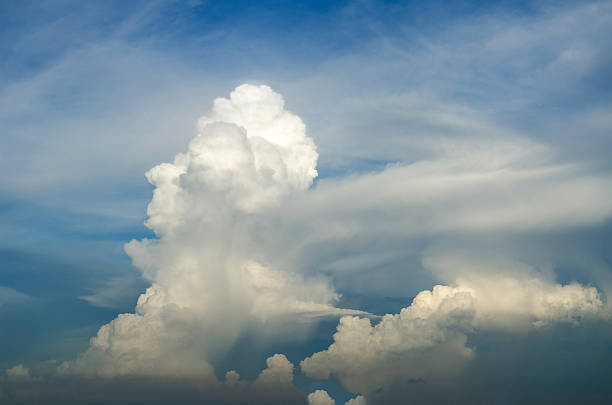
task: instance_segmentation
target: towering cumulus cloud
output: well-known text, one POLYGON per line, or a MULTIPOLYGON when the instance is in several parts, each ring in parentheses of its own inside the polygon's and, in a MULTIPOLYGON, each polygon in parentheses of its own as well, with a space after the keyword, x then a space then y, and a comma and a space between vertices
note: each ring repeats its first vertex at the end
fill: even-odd
POLYGON ((296 319, 342 312, 332 305, 338 296, 323 278, 306 279, 288 265, 277 269, 261 247, 263 229, 267 229, 270 215, 290 195, 308 189, 317 175, 316 166, 318 156, 313 140, 306 136, 305 125, 299 117, 285 110, 283 98, 267 86, 241 85, 232 92, 229 99, 216 99, 211 113, 199 120, 199 134, 190 142, 187 152, 176 155, 173 163, 160 164, 146 173, 146 177, 155 188, 153 198, 148 207, 146 225, 154 231, 158 238, 129 241, 124 248, 135 264, 152 284, 138 300, 135 313, 123 314, 100 328, 87 351, 75 361, 61 366, 67 371, 108 376, 131 374, 155 376, 172 375, 178 376, 213 375, 212 361, 220 359, 247 327, 257 334, 257 324, 268 333, 278 319, 296 319))

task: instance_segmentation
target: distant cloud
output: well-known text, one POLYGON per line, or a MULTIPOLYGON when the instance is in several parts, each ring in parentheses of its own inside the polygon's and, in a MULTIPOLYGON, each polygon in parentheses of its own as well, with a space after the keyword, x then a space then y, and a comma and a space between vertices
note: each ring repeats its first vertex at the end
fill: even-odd
POLYGON ((326 391, 322 390, 317 390, 307 395, 309 405, 336 405, 336 403, 329 395, 326 391))
MULTIPOLYGON (((308 405, 337 405, 334 399, 330 397, 326 390, 317 390, 307 395, 308 405)), ((349 399, 344 405, 366 405, 367 403, 363 396, 359 396, 349 399)))

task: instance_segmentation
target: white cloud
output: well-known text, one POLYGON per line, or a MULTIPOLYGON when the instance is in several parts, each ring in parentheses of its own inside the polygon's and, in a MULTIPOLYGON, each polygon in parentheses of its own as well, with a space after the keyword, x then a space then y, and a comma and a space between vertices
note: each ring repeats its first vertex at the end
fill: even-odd
MULTIPOLYGON (((308 405, 335 405, 336 403, 334 399, 330 397, 326 390, 317 390, 307 395, 308 405)), ((348 400, 344 405, 366 405, 367 403, 364 396, 357 396, 348 400)))
MULTIPOLYGON (((498 269, 500 257, 527 256, 527 248, 519 246, 521 234, 545 240, 556 233, 573 231, 601 225, 612 219, 612 177, 605 171, 594 171, 586 164, 562 163, 555 160, 555 148, 514 135, 498 135, 491 137, 462 137, 458 139, 432 139, 422 142, 431 152, 427 158, 410 163, 387 166, 384 170, 336 179, 320 179, 315 188, 284 205, 278 232, 265 234, 270 247, 287 262, 298 263, 305 268, 326 270, 333 275, 339 288, 364 294, 374 293, 383 296, 407 296, 429 286, 422 283, 417 290, 413 285, 421 274, 429 274, 435 282, 454 283, 465 268, 448 267, 448 271, 422 272, 421 256, 441 244, 443 249, 485 255, 490 251, 489 269, 498 269)), ((559 252, 533 252, 526 261, 531 267, 538 268, 547 262, 552 267, 559 252)), ((586 267, 586 274, 594 274, 586 267)))
POLYGON ((271 385, 289 385, 292 383, 294 366, 283 354, 275 354, 266 360, 267 369, 262 370, 254 384, 271 385))
POLYGON ((314 227, 323 226, 322 232, 312 233, 312 237, 341 237, 362 232, 378 232, 403 236, 441 234, 459 231, 520 230, 546 229, 595 224, 612 217, 612 208, 606 203, 612 196, 612 177, 605 173, 589 173, 580 165, 558 164, 545 159, 552 151, 543 145, 515 138, 445 140, 430 142, 431 147, 439 150, 436 156, 410 164, 392 165, 380 172, 361 175, 339 180, 321 180, 316 189, 298 202, 296 207, 301 216, 312 216, 314 227), (330 230, 346 232, 343 236, 330 230), (350 221, 351 226, 343 226, 350 221))
POLYGON ((341 319, 333 342, 328 349, 314 354, 301 362, 301 370, 312 378, 327 379, 332 375, 352 392, 367 393, 382 387, 387 388, 404 380, 422 380, 437 383, 457 375, 476 352, 466 344, 469 335, 488 330, 501 330, 505 333, 519 333, 530 328, 538 328, 555 323, 567 323, 578 326, 583 320, 602 320, 610 318, 596 289, 578 284, 563 285, 551 283, 535 278, 513 278, 502 276, 459 281, 453 286, 437 285, 430 291, 423 291, 416 296, 411 305, 401 310, 400 314, 386 315, 373 327, 369 319, 348 316, 341 319))
POLYGON ((190 142, 188 152, 176 156, 173 164, 166 163, 157 166, 146 173, 147 179, 156 187, 153 199, 149 205, 147 225, 160 236, 190 221, 207 222, 219 222, 218 217, 232 213, 250 213, 259 212, 278 205, 281 199, 294 191, 308 188, 317 174, 316 165, 318 155, 312 139, 306 136, 304 123, 298 117, 283 109, 284 100, 267 86, 242 85, 233 91, 229 99, 216 99, 212 113, 200 119, 199 135, 190 142))
MULTIPOLYGON (((283 98, 266 86, 242 85, 232 92, 229 99, 217 99, 211 114, 200 120, 200 134, 190 142, 187 153, 177 155, 173 163, 163 163, 147 172, 147 179, 156 187, 147 211, 149 218, 145 224, 155 231, 158 239, 129 242, 124 248, 135 264, 153 284, 139 297, 135 313, 121 315, 100 329, 87 351, 75 361, 63 364, 61 370, 110 376, 129 374, 160 376, 167 375, 212 375, 211 361, 222 357, 239 336, 255 325, 268 337, 274 338, 275 328, 287 329, 279 320, 295 325, 293 333, 285 333, 275 339, 306 336, 310 318, 360 312, 337 309, 333 304, 339 298, 327 280, 319 277, 306 277, 290 266, 279 268, 267 265, 275 258, 261 249, 262 230, 273 228, 267 221, 289 196, 307 189, 316 175, 317 155, 313 141, 306 136, 304 123, 298 117, 284 110, 283 98)), ((261 375, 264 380, 279 369, 279 358, 273 357, 269 370, 261 375)))

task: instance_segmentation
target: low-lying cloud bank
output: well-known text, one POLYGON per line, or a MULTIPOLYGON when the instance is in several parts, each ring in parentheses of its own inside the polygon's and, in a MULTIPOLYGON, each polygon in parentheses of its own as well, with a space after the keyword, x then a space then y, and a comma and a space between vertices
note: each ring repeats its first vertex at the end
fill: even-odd
MULTIPOLYGON (((331 346, 302 360, 299 367, 310 379, 334 379, 356 396, 345 404, 400 402, 399 397, 444 400, 435 393, 456 392, 479 355, 481 336, 502 336, 527 340, 550 333, 551 343, 571 329, 610 324, 609 274, 592 273, 597 286, 557 281, 554 269, 514 255, 514 245, 482 243, 495 233, 539 232, 600 224, 612 217, 612 177, 578 165, 556 163, 551 148, 510 134, 489 139, 433 140, 421 143, 430 151, 428 157, 414 163, 391 165, 382 171, 339 179, 323 179, 313 189, 318 153, 300 118, 284 109, 284 99, 268 87, 244 84, 236 88, 228 97, 215 100, 212 111, 199 121, 198 134, 190 143, 187 151, 147 172, 147 179, 155 187, 146 224, 158 237, 126 243, 125 250, 151 286, 140 296, 134 313, 122 314, 99 329, 85 352, 41 378, 20 364, 6 371, 0 393, 11 402, 125 402, 284 403, 335 404, 327 392, 318 389, 305 396, 293 385, 294 365, 281 353, 268 358, 266 367, 255 380, 243 381, 235 370, 218 379, 215 372, 242 336, 256 336, 269 349, 286 342, 306 342, 318 320, 341 318, 331 346), (377 321, 369 312, 337 307, 340 297, 331 280, 351 280, 360 264, 350 265, 349 257, 391 257, 402 263, 408 245, 418 243, 423 247, 410 252, 422 262, 422 269, 441 284, 417 294, 410 305, 377 321)), ((377 280, 391 287, 404 281, 406 271, 396 279, 377 280)))

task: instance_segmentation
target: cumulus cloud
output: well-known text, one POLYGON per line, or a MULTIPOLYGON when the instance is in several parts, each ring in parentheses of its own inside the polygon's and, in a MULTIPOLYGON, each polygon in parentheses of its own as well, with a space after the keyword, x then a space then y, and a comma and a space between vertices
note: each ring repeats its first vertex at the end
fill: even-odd
MULTIPOLYGON (((326 390, 317 390, 307 395, 308 403, 310 405, 335 405, 336 403, 334 399, 330 397, 326 390)), ((366 405, 365 397, 361 396, 356 396, 358 397, 352 398, 345 403, 345 405, 366 405)))
POLYGON ((267 368, 262 371, 257 378, 256 384, 284 385, 290 385, 293 379, 293 372, 294 366, 283 354, 276 354, 266 360, 267 368))
MULTIPOLYGON (((302 242, 303 260, 311 265, 326 268, 339 280, 350 277, 353 285, 363 277, 362 291, 386 294, 400 294, 415 276, 415 268, 424 272, 440 284, 417 294, 411 305, 373 325, 370 319, 349 316, 341 319, 332 345, 301 362, 301 371, 313 378, 335 378, 350 391, 361 393, 374 403, 398 402, 397 392, 409 392, 414 400, 450 400, 435 396, 442 392, 461 391, 457 386, 478 354, 478 337, 493 334, 513 336, 529 333, 536 334, 565 325, 572 327, 609 320, 610 312, 604 274, 600 289, 576 282, 558 283, 550 252, 534 252, 517 242, 521 235, 535 236, 604 223, 612 214, 608 203, 611 178, 607 173, 592 173, 586 166, 556 162, 553 148, 509 134, 489 138, 434 139, 424 142, 432 151, 431 157, 410 164, 392 165, 377 173, 368 173, 345 179, 320 181, 316 189, 298 202, 300 213, 313 221, 296 221, 296 229, 306 236, 302 242), (399 263, 391 277, 395 283, 377 284, 381 271, 372 276, 371 268, 384 268, 394 262, 399 263), (317 253, 319 251, 343 252, 343 257, 317 253), (419 267, 409 268, 410 259, 419 262, 419 267)), ((595 274, 594 269, 587 269, 584 274, 595 274)))
POLYGON ((336 404, 335 400, 330 397, 326 390, 317 390, 307 395, 309 405, 334 405, 336 404))
POLYGON ((159 235, 164 235, 190 220, 213 222, 217 217, 238 211, 244 213, 260 212, 278 204, 281 198, 296 190, 306 190, 317 175, 316 166, 318 156, 313 140, 306 136, 305 126, 299 117, 285 110, 283 98, 266 86, 242 85, 235 89, 228 99, 216 99, 211 114, 200 119, 198 136, 192 140, 187 153, 177 155, 173 164, 160 164, 146 173, 147 179, 156 187, 153 199, 149 205, 147 225, 159 235))
POLYGON ((399 314, 387 314, 374 327, 369 319, 349 316, 341 318, 332 344, 327 349, 301 361, 301 369, 312 378, 327 379, 332 375, 339 380, 352 392, 370 393, 380 388, 388 388, 399 381, 420 381, 438 383, 457 375, 474 355, 477 348, 470 347, 467 343, 469 335, 488 330, 502 330, 506 333, 516 333, 557 323, 566 323, 577 326, 583 321, 609 319, 609 315, 596 288, 576 284, 561 285, 534 278, 519 279, 501 276, 500 278, 485 278, 460 281, 453 286, 437 285, 430 291, 422 291, 414 299, 410 306, 403 308, 399 314))
MULTIPOLYGON (((199 133, 189 144, 187 152, 176 155, 173 163, 163 163, 148 171, 145 176, 155 187, 152 200, 148 207, 146 224, 159 238, 130 242, 124 247, 134 264, 152 284, 139 298, 135 313, 122 314, 99 330, 86 352, 75 361, 66 363, 61 367, 62 371, 110 376, 131 374, 155 376, 172 375, 213 375, 212 361, 219 360, 241 334, 256 321, 269 336, 276 319, 299 323, 313 317, 355 313, 335 308, 334 303, 339 297, 327 280, 320 277, 305 277, 289 265, 278 268, 273 266, 274 257, 266 257, 265 250, 260 248, 270 217, 290 195, 302 192, 310 187, 316 174, 317 153, 313 140, 306 136, 305 126, 299 117, 285 110, 282 97, 266 86, 243 85, 236 88, 229 97, 216 99, 211 113, 199 120, 199 133)), ((280 367, 277 357, 261 378, 266 379, 280 367)), ((306 325, 295 331, 304 334, 306 325)))
POLYGON ((364 396, 359 395, 354 398, 349 399, 346 403, 345 405, 367 405, 367 402, 364 396))

